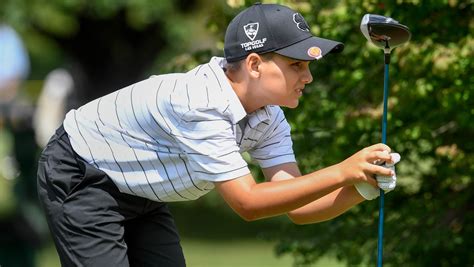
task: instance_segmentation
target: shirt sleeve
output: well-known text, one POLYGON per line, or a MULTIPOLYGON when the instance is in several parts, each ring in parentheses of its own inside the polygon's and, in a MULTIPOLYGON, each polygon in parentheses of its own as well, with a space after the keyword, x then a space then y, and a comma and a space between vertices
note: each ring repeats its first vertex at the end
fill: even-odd
POLYGON ((291 128, 286 119, 282 110, 279 108, 274 110, 274 116, 271 121, 271 124, 264 136, 254 149, 250 150, 249 153, 254 160, 263 168, 266 168, 285 163, 292 162, 296 162, 293 149, 293 144, 291 138, 291 128))
POLYGON ((192 109, 185 113, 177 129, 176 137, 180 146, 185 152, 188 158, 192 174, 197 179, 215 182, 229 180, 246 175, 250 173, 247 164, 241 155, 235 138, 234 131, 235 127, 230 120, 217 109, 192 109))

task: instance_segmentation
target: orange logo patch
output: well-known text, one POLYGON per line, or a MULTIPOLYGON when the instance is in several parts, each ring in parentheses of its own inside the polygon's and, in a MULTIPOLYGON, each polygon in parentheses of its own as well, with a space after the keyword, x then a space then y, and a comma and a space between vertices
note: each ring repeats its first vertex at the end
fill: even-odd
POLYGON ((307 52, 308 56, 318 59, 320 59, 322 57, 322 53, 321 48, 313 46, 315 47, 310 47, 307 52))

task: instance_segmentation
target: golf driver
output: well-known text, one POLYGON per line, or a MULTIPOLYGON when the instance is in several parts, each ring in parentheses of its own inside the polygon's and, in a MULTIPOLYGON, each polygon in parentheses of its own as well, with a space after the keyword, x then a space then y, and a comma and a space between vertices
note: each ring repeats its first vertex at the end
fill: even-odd
MULTIPOLYGON (((409 41, 411 37, 411 34, 407 26, 401 24, 392 18, 379 15, 367 14, 363 16, 360 27, 361 31, 368 41, 378 47, 384 50, 384 62, 385 66, 384 71, 384 82, 383 105, 382 132, 382 143, 386 144, 387 112, 388 107, 389 79, 389 74, 390 54, 392 49, 409 41)), ((379 209, 378 242, 377 266, 382 267, 383 245, 383 234, 384 212, 384 191, 380 188, 379 209)))

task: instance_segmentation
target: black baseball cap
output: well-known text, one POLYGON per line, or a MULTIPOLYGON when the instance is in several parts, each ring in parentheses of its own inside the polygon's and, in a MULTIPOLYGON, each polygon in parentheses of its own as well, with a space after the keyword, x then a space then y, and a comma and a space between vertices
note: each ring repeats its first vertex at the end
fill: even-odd
POLYGON ((343 43, 313 36, 308 25, 301 14, 285 6, 274 4, 266 4, 256 3, 238 14, 229 24, 225 36, 224 53, 225 57, 228 62, 234 62, 242 59, 251 53, 263 54, 264 53, 273 52, 290 58, 307 61, 319 59, 329 53, 336 53, 341 52, 344 48, 343 43))

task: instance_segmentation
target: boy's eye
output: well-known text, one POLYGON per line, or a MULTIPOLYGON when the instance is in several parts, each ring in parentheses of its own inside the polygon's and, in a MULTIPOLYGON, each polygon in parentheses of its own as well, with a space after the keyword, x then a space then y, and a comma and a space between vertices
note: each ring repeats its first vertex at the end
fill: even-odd
POLYGON ((302 66, 302 62, 295 62, 291 64, 293 65, 291 66, 300 67, 302 66))

